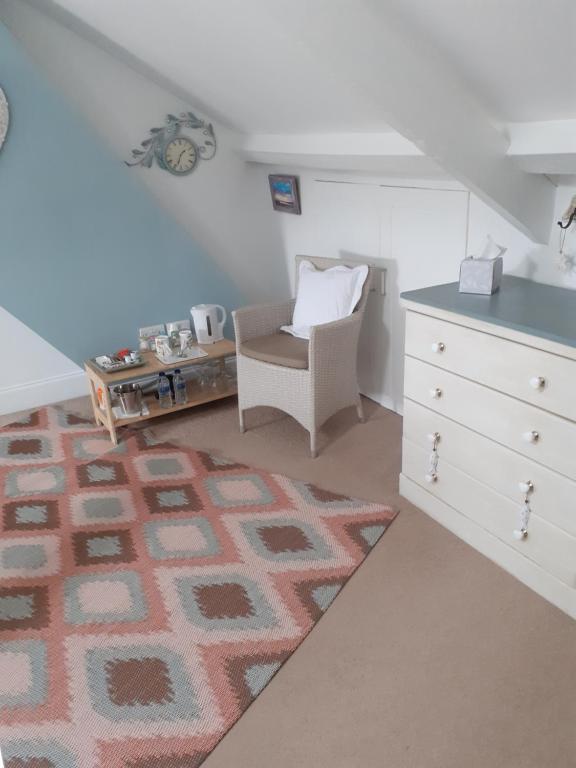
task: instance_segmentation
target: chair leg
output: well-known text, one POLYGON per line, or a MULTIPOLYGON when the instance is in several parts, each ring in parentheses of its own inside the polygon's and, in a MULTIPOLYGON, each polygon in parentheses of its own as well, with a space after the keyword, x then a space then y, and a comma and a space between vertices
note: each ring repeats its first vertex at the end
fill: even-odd
POLYGON ((311 456, 314 460, 318 455, 317 446, 317 442, 316 429, 310 430, 310 448, 311 456))
POLYGON ((365 423, 365 418, 363 404, 362 400, 359 396, 358 402, 356 407, 357 411, 358 418, 361 423, 365 423))
POLYGON ((239 409, 239 429, 240 433, 244 433, 246 431, 244 417, 244 412, 240 407, 239 409))

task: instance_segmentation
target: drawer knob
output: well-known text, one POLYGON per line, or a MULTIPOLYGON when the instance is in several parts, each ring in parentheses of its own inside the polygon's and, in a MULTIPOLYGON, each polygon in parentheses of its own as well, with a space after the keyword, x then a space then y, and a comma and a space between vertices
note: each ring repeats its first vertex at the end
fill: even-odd
POLYGON ((438 477, 436 473, 432 472, 433 473, 426 473, 425 478, 426 482, 431 484, 437 482, 438 477))
POLYGON ((440 434, 439 432, 435 432, 433 433, 429 433, 427 436, 428 441, 434 445, 435 447, 440 440, 440 434))
POLYGON ((535 376, 530 379, 530 385, 533 389, 537 390, 541 390, 545 388, 546 384, 546 379, 541 376, 535 376))
POLYGON ((540 436, 539 432, 534 430, 523 433, 522 437, 526 442, 534 444, 538 442, 540 436))
POLYGON ((521 481, 518 485, 519 489, 522 494, 527 495, 534 491, 534 485, 532 481, 521 481))
POLYGON ((442 342, 433 342, 431 346, 433 352, 437 353, 441 353, 445 351, 446 345, 442 342))
POLYGON ((435 388, 430 390, 430 397, 433 399, 440 399, 442 396, 442 390, 439 388, 435 388))

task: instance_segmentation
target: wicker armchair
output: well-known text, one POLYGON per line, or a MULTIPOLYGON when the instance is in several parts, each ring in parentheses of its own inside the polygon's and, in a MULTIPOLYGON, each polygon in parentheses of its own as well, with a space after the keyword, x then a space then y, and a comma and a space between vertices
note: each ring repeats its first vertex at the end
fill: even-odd
MULTIPOLYGON (((279 331, 281 326, 291 324, 295 299, 281 304, 256 306, 239 309, 233 313, 237 352, 239 413, 240 431, 245 432, 244 411, 257 406, 268 406, 280 409, 295 418, 310 434, 310 448, 313 459, 317 456, 317 430, 328 418, 345 407, 355 406, 360 420, 364 419, 357 378, 357 349, 363 316, 373 276, 370 268, 358 305, 352 315, 341 320, 312 327, 309 341, 296 338, 279 331)), ((296 260, 296 273, 298 277, 300 260, 307 259, 318 268, 323 269, 338 265, 358 266, 358 262, 353 263, 337 259, 317 258, 298 256, 296 260)))

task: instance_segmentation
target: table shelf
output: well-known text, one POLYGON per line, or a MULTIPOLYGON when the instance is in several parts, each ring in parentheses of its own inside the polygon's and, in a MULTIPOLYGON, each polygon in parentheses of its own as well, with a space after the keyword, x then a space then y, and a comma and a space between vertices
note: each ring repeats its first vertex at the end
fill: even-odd
POLYGON ((188 381, 187 386, 188 399, 187 403, 162 409, 153 394, 144 395, 144 400, 150 412, 144 415, 116 418, 113 413, 110 389, 119 384, 131 382, 137 383, 147 379, 157 377, 160 371, 172 371, 176 368, 186 369, 217 361, 224 370, 225 359, 235 357, 235 343, 226 339, 211 345, 199 345, 207 354, 203 357, 172 364, 162 364, 151 351, 142 353, 146 364, 141 367, 113 373, 107 373, 101 370, 90 360, 85 363, 85 371, 88 378, 95 422, 107 428, 114 446, 118 443, 117 428, 177 412, 236 395, 238 390, 235 385, 222 390, 208 391, 200 391, 188 381))
POLYGON ((223 391, 212 393, 189 393, 187 403, 183 404, 173 405, 169 408, 164 408, 160 407, 159 402, 153 395, 148 395, 144 397, 144 401, 148 407, 149 413, 145 415, 139 415, 128 417, 117 418, 114 422, 117 427, 150 419, 180 411, 236 395, 238 389, 234 386, 223 391))

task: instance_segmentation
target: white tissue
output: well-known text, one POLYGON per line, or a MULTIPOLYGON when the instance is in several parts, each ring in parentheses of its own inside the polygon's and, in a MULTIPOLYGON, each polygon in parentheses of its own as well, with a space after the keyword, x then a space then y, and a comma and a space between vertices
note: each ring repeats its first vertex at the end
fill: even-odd
POLYGON ((478 258, 485 260, 493 259, 503 255, 506 252, 507 248, 496 243, 491 236, 492 235, 487 235, 485 243, 482 252, 478 258))

